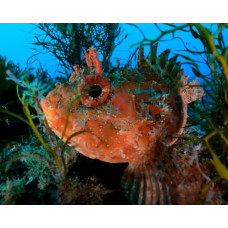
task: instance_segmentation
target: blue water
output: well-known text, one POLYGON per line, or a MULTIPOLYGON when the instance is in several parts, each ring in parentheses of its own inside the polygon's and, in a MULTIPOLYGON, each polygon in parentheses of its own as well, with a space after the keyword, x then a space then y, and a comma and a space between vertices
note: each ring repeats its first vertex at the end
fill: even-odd
MULTIPOLYGON (((19 63, 22 69, 28 66, 38 68, 40 63, 42 65, 43 69, 47 69, 50 75, 56 76, 56 70, 62 70, 59 66, 58 61, 53 57, 51 53, 39 55, 30 59, 30 61, 27 61, 30 57, 37 53, 33 48, 36 47, 31 43, 35 42, 34 34, 41 34, 41 31, 36 28, 33 24, 25 23, 0 23, 0 54, 7 56, 7 60, 13 60, 15 64, 19 63)), ((129 56, 134 50, 134 48, 130 48, 131 45, 140 41, 144 38, 141 33, 137 28, 129 24, 120 24, 123 30, 123 34, 128 34, 128 36, 115 50, 112 57, 112 61, 115 65, 116 58, 120 59, 121 64, 125 64, 127 61, 129 56)), ((174 53, 188 54, 185 52, 177 52, 184 49, 182 42, 178 39, 172 39, 172 35, 167 35, 164 39, 169 41, 163 42, 159 42, 158 50, 158 54, 168 48, 172 50, 170 56, 171 58, 174 53)), ((148 23, 140 23, 136 24, 142 31, 146 38, 150 39, 154 39, 158 37, 160 33, 154 24, 148 23)), ((189 48, 195 47, 201 51, 203 47, 199 40, 194 39, 190 33, 177 32, 176 35, 180 36, 184 41, 189 48)), ((181 67, 185 70, 185 74, 191 76, 189 77, 194 77, 190 66, 184 65, 181 67)), ((203 63, 200 67, 202 73, 206 74, 209 72, 207 67, 203 63)), ((164 25, 158 24, 163 29, 169 28, 164 25)), ((145 51, 146 55, 149 51, 148 47, 145 51)), ((194 57, 197 61, 200 58, 196 56, 194 57)), ((210 24, 205 24, 203 25, 208 27, 210 24)), ((183 58, 178 60, 184 62, 183 58)), ((228 32, 226 35, 228 38, 228 32)))

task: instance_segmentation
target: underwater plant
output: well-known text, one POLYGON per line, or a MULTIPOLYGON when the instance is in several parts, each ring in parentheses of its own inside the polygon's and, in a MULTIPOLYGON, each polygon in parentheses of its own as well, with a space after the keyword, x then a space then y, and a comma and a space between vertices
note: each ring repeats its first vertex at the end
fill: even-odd
POLYGON ((16 201, 19 196, 25 192, 25 189, 26 181, 23 177, 22 179, 8 180, 7 179, 5 183, 0 184, 0 200, 1 204, 16 204, 16 201))
MULTIPOLYGON (((74 65, 77 64, 81 66, 85 65, 84 52, 91 47, 95 47, 102 56, 103 60, 102 61, 105 71, 108 71, 111 66, 111 61, 110 59, 114 50, 123 40, 127 38, 127 35, 120 37, 123 32, 119 24, 115 23, 41 23, 37 25, 34 25, 44 33, 35 35, 36 40, 33 44, 53 54, 59 61, 65 72, 68 76, 74 65)), ((37 49, 38 54, 43 52, 41 49, 37 49)))
POLYGON ((16 97, 15 84, 11 81, 6 80, 5 73, 8 70, 14 71, 17 70, 17 66, 11 61, 7 61, 7 58, 0 55, 0 82, 1 80, 0 89, 0 94, 1 104, 0 102, 1 106, 3 103, 2 99, 4 99, 10 95, 16 97))
MULTIPOLYGON (((6 71, 9 70, 13 72, 16 75, 20 74, 21 70, 20 67, 5 57, 1 55, 0 56, 0 108, 7 109, 9 109, 16 113, 21 114, 23 114, 21 107, 21 106, 18 102, 15 83, 12 81, 7 80, 6 75, 6 71)), ((20 135, 26 131, 26 126, 20 121, 8 115, 3 115, 3 113, 0 117, 0 147, 1 149, 1 145, 5 144, 7 140, 11 139, 13 141, 22 136, 20 135), (19 129, 17 133, 13 134, 11 133, 15 127, 19 129)))

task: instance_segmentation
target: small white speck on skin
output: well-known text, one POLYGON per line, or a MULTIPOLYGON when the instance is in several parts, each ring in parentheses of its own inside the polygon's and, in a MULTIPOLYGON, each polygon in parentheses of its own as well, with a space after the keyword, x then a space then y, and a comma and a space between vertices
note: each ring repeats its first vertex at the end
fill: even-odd
POLYGON ((56 115, 54 116, 55 120, 57 120, 62 116, 58 115, 56 115))
POLYGON ((76 125, 73 125, 72 130, 72 132, 76 131, 76 125))
POLYGON ((121 153, 121 157, 124 158, 126 158, 126 155, 123 153, 121 153))
POLYGON ((52 106, 48 106, 48 108, 50 111, 54 109, 53 108, 52 106))
POLYGON ((124 129, 120 129, 118 133, 120 135, 121 135, 126 131, 124 129))

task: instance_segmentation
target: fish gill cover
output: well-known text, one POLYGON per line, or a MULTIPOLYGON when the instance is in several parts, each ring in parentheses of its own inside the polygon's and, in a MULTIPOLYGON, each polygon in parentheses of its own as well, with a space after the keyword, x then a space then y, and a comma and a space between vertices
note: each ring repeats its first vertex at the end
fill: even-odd
MULTIPOLYGON (((114 50, 126 37, 118 24, 38 24, 38 28, 45 32, 46 36, 36 36, 37 42, 33 44, 48 50, 59 60, 66 75, 73 66, 72 75, 67 79, 60 78, 55 80, 40 70, 33 74, 30 69, 16 71, 6 65, 6 60, 2 61, 2 77, 6 84, 14 81, 17 86, 16 94, 22 105, 22 111, 15 113, 2 102, 0 111, 5 125, 7 115, 21 121, 33 131, 31 135, 24 133, 23 138, 12 141, 6 139, 1 142, 1 173, 0 198, 2 204, 160 204, 226 204, 228 172, 227 165, 227 93, 228 74, 227 49, 224 33, 227 29, 227 24, 212 24, 209 29, 200 24, 166 24, 168 30, 161 30, 157 24, 160 34, 155 40, 147 39, 138 26, 132 24, 143 34, 143 40, 133 45, 135 51, 125 66, 120 66, 120 59, 114 67, 110 60, 114 50), (190 33, 203 44, 203 51, 189 48, 185 45, 188 55, 178 54, 171 58, 169 57, 172 47, 157 54, 157 48, 162 39, 168 34, 172 34, 175 40, 177 32, 190 33), (189 81, 182 68, 183 63, 190 65, 195 75, 203 81, 201 85, 195 80, 189 81), (200 63, 193 58, 199 54, 203 60, 210 70, 210 74, 204 75, 200 70, 200 63), (134 55, 137 56, 137 63, 135 68, 129 67, 134 55), (150 52, 146 58, 144 52, 144 46, 150 46, 150 52), (177 62, 178 58, 183 58, 184 62, 177 62), (8 77, 6 82, 4 70, 8 77), (121 163, 115 165, 110 163, 121 163)), ((183 42, 183 38, 177 37, 183 42)))

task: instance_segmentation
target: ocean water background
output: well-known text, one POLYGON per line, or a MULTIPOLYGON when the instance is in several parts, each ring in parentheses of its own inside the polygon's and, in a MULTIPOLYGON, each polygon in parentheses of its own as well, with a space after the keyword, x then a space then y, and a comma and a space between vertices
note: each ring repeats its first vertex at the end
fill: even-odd
MULTIPOLYGON (((104 1, 75 1, 74 3, 67 1, 40 1, 37 3, 25 0, 19 1, 3 1, 1 5, 1 22, 39 22, 39 20, 52 22, 83 21, 85 20, 106 22, 110 21, 127 22, 125 21, 152 22, 226 22, 228 18, 227 9, 226 5, 224 1, 203 1, 193 0, 184 2, 179 0, 169 1, 145 1, 135 2, 131 1, 111 2, 108 4, 104 1)), ((180 227, 191 228, 195 226, 204 227, 223 227, 227 222, 227 208, 216 206, 191 206, 179 207, 175 206, 143 207, 129 206, 123 207, 119 206, 115 207, 96 206, 90 207, 76 206, 53 207, 41 206, 37 207, 21 206, 8 206, 4 207, 0 207, 1 219, 1 226, 10 227, 30 227, 39 228, 43 225, 53 227, 70 227, 76 225, 83 227, 90 227, 96 225, 100 227, 108 227, 112 228, 121 227, 145 227, 149 226, 162 227, 172 226, 177 228, 180 227)), ((16 26, 9 24, 0 24, 0 54, 6 55, 15 62, 20 62, 21 67, 26 65, 27 58, 32 55, 30 43, 33 36, 31 33, 32 29, 30 25, 17 24, 16 26)), ((49 57, 45 56, 41 58, 51 74, 51 69, 57 68, 53 62, 48 61, 49 57)), ((121 51, 116 50, 116 54, 122 54, 129 51, 127 45, 121 51)), ((132 29, 132 33, 136 37, 136 41, 142 38, 138 31, 137 36, 134 28, 132 29)), ((191 75, 191 70, 185 68, 185 72, 191 75)), ((164 44, 160 43, 159 51, 164 44)), ((131 33, 129 32, 128 40, 130 37, 131 33)), ((148 33, 152 34, 149 28, 148 33)), ((168 48, 175 48, 168 45, 168 48)))
MULTIPOLYGON (((120 221, 123 226, 126 219, 126 226, 133 224, 137 227, 148 224, 161 226, 166 220, 169 225, 175 220, 175 227, 187 227, 191 227, 196 224, 201 225, 198 221, 202 220, 202 226, 207 222, 207 227, 222 226, 226 220, 225 210, 222 211, 222 207, 216 207, 216 212, 210 207, 196 207, 189 211, 189 207, 184 210, 171 207, 159 207, 154 208, 148 207, 140 208, 140 212, 136 207, 126 208, 118 208, 118 210, 106 210, 106 208, 102 211, 97 207, 95 208, 81 207, 77 211, 75 207, 71 210, 69 208, 64 207, 64 211, 67 215, 63 222, 58 219, 64 217, 62 212, 52 207, 53 217, 50 213, 50 208, 41 207, 42 211, 35 208, 30 211, 30 207, 18 209, 18 207, 3 208, 7 215, 1 213, 3 219, 2 224, 8 227, 11 221, 17 222, 17 227, 30 227, 40 227, 40 222, 45 223, 55 216, 57 225, 56 227, 69 226, 73 224, 77 224, 85 226, 90 220, 93 226, 95 221, 99 222, 99 226, 102 227, 103 222, 107 227, 107 223, 110 227, 118 227, 120 221), (113 216, 114 212, 117 219, 111 220, 108 215, 113 216), (41 219, 37 220, 38 213, 41 219), (3 223, 6 216, 7 222, 3 223), (101 214, 103 218, 109 218, 101 220, 101 214), (212 217, 216 219, 211 220, 212 217)), ((32 24, 6 24, 2 23, 0 26, 0 54, 7 56, 7 60, 12 60, 23 68, 27 66, 27 59, 35 53, 31 44, 34 40, 34 36, 38 31, 35 30, 32 24)), ((115 62, 115 58, 119 57, 122 63, 126 63, 128 56, 134 51, 129 48, 131 44, 140 41, 142 37, 139 31, 135 28, 127 24, 120 24, 128 34, 128 38, 117 48, 113 56, 113 62, 115 62)), ((46 68, 52 76, 58 67, 58 63, 51 54, 39 56, 39 60, 45 70, 46 68)), ((170 56, 178 50, 184 48, 178 40, 171 40, 166 42, 160 42, 158 49, 158 54, 170 47, 172 51, 170 56)), ((137 24, 143 31, 147 38, 156 38, 160 32, 151 24, 137 24)), ((202 48, 200 42, 194 39, 190 35, 180 36, 188 43, 194 45, 198 48, 202 48)), ((183 65, 186 75, 194 76, 190 68, 183 65)), ((203 64, 200 69, 206 74, 209 70, 203 64)), ((34 67, 39 67, 38 62, 35 62, 30 65, 34 67)), ((54 219, 49 223, 54 225, 54 219)))
MULTIPOLYGON (((34 24, 26 23, 0 23, 0 54, 7 57, 8 60, 12 60, 15 64, 19 64, 22 69, 29 66, 35 68, 39 68, 39 64, 41 64, 42 68, 48 71, 50 75, 54 77, 59 76, 58 71, 61 71, 61 67, 59 66, 58 61, 51 53, 37 55, 37 57, 29 58, 38 52, 33 49, 37 46, 31 44, 36 41, 34 37, 37 34, 41 34, 40 30, 36 28, 34 24)), ((123 35, 128 34, 127 38, 121 44, 116 47, 112 57, 112 63, 116 65, 116 58, 119 58, 122 65, 126 64, 129 57, 133 52, 135 47, 131 48, 131 45, 140 42, 143 38, 141 32, 135 27, 129 24, 121 23, 120 26, 122 27, 123 35)), ((174 39, 170 33, 162 39, 166 41, 159 42, 158 49, 158 54, 167 49, 171 49, 170 58, 176 53, 179 53, 185 55, 189 55, 187 52, 179 51, 184 49, 184 45, 180 39, 174 39)), ((189 33, 180 32, 178 31, 175 35, 183 40, 186 46, 191 49, 203 50, 203 47, 200 41, 196 39, 189 33)), ((153 23, 136 23, 147 39, 154 39, 158 37, 160 33, 158 29, 153 23)), ((186 75, 190 76, 190 78, 195 78, 190 66, 182 65, 186 75)), ((201 64, 200 69, 203 74, 208 74, 209 70, 205 64, 201 64)), ((164 30, 170 28, 162 24, 157 24, 164 30)), ((145 55, 147 55, 149 51, 148 45, 145 49, 145 55)), ((194 60, 203 60, 198 56, 194 56, 194 60)), ((185 60, 179 57, 177 61, 185 62, 185 60)), ((211 24, 205 24, 203 25, 209 27, 211 24)), ((228 38, 228 31, 225 37, 228 38)))

